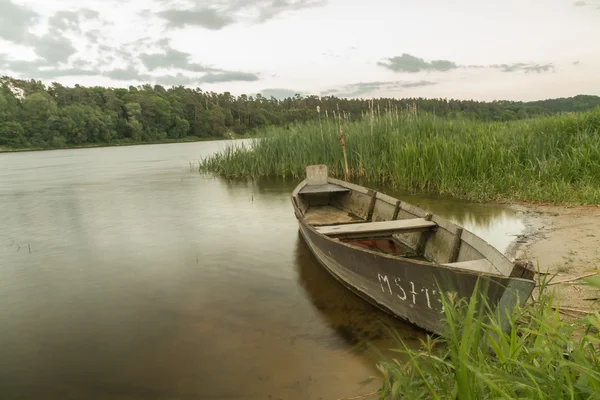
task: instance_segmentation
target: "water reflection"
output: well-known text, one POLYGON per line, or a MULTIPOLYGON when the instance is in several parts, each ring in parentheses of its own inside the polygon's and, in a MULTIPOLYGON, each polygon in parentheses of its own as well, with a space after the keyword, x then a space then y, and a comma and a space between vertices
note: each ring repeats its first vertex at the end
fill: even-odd
POLYGON ((337 332, 338 336, 323 338, 328 346, 340 346, 339 337, 358 352, 366 351, 365 343, 370 343, 383 351, 397 346, 399 344, 391 341, 383 327, 397 330, 403 339, 410 345, 416 345, 419 338, 424 338, 425 332, 409 323, 404 322, 385 313, 353 293, 333 277, 317 261, 299 232, 298 234, 295 251, 296 259, 295 265, 298 275, 298 280, 323 322, 337 332))
MULTIPOLYGON (((264 178, 256 179, 247 179, 230 179, 225 181, 225 184, 228 190, 236 190, 240 188, 247 190, 250 195, 254 195, 256 199, 261 198, 260 195, 278 194, 285 193, 289 195, 286 199, 289 203, 291 201, 289 197, 299 181, 288 179, 268 179, 264 178)), ((268 199, 268 195, 263 198, 268 199)))

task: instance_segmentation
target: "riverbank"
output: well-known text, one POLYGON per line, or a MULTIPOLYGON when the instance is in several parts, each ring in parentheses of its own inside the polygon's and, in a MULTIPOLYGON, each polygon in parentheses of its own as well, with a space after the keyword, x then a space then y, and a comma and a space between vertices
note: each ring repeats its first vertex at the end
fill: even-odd
POLYGON ((34 147, 22 148, 9 148, 0 146, 0 153, 13 153, 22 152, 45 151, 56 150, 79 149, 95 148, 114 147, 136 146, 143 145, 169 144, 178 143, 188 143, 208 141, 233 140, 244 139, 250 139, 254 136, 247 136, 232 134, 230 136, 216 137, 198 137, 190 136, 183 139, 169 139, 152 141, 136 142, 126 142, 104 143, 94 143, 76 146, 50 147, 38 148, 34 147))
POLYGON ((562 309, 562 315, 567 318, 579 317, 598 307, 595 301, 600 294, 597 289, 575 283, 582 283, 580 278, 599 272, 600 258, 600 205, 560 205, 519 203, 512 206, 522 215, 526 228, 525 232, 517 238, 507 255, 511 258, 529 260, 539 267, 539 273, 552 278, 549 288, 555 295, 562 309))

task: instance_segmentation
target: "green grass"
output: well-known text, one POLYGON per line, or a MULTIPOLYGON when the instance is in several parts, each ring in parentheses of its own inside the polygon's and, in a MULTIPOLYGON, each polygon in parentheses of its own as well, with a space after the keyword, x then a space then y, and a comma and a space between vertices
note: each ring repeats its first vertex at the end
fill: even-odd
POLYGON ((355 181, 366 181, 401 189, 429 192, 476 200, 509 200, 594 203, 600 202, 600 108, 590 112, 556 116, 505 123, 490 123, 467 120, 450 120, 418 113, 413 109, 402 111, 375 112, 373 118, 366 113, 361 120, 352 122, 345 118, 321 116, 320 120, 290 126, 286 129, 275 127, 264 130, 252 146, 232 146, 203 160, 199 169, 228 177, 282 177, 303 178, 306 164, 327 163, 332 175, 344 178, 344 160, 339 140, 341 127, 344 133, 351 179, 355 181))
MULTIPOLYGON (((561 320, 552 295, 547 293, 542 282, 539 300, 514 309, 508 316, 508 330, 500 329, 500 317, 496 314, 476 311, 485 310, 485 304, 473 298, 454 303, 449 297, 443 299, 445 307, 446 334, 433 338, 429 336, 423 341, 420 349, 409 349, 395 332, 403 362, 396 359, 382 361, 378 365, 383 381, 378 392, 380 399, 584 399, 600 399, 600 353, 597 349, 600 339, 600 313, 596 312, 579 320, 568 322, 561 320), (580 331, 579 339, 575 339, 574 331, 580 331)), ((600 288, 597 276, 589 280, 600 288)))

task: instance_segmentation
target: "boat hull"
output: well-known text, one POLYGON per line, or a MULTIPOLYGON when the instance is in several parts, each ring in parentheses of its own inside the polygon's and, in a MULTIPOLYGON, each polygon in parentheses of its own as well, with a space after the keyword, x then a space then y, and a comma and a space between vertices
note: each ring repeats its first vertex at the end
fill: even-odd
POLYGON ((533 280, 483 274, 412 259, 395 257, 355 247, 319 234, 314 228, 298 218, 299 228, 304 239, 319 262, 337 279, 352 291, 381 309, 428 331, 443 335, 443 326, 444 310, 439 292, 455 293, 457 298, 469 298, 477 288, 492 309, 511 308, 517 303, 523 304, 529 297, 535 285, 533 280))

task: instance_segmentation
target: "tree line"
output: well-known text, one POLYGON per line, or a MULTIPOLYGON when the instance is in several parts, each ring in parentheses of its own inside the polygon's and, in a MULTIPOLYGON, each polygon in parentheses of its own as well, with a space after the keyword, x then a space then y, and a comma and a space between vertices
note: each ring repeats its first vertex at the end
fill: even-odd
POLYGON ((420 111, 451 118, 463 118, 490 121, 506 121, 559 113, 585 111, 600 105, 600 97, 584 95, 566 98, 529 102, 503 101, 484 102, 469 100, 410 98, 349 99, 332 96, 297 95, 283 99, 267 98, 259 94, 234 96, 228 92, 221 93, 205 92, 198 88, 172 87, 167 89, 159 85, 145 85, 126 88, 86 87, 78 85, 67 87, 55 82, 48 86, 37 80, 21 80, 3 76, 0 80, 0 146, 19 148, 71 147, 94 144, 134 143, 228 137, 228 133, 243 135, 269 125, 281 126, 343 112, 348 118, 356 119, 373 109, 416 107, 420 111))

